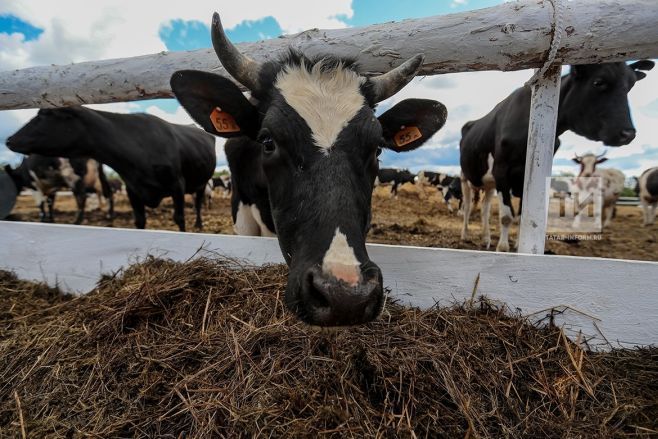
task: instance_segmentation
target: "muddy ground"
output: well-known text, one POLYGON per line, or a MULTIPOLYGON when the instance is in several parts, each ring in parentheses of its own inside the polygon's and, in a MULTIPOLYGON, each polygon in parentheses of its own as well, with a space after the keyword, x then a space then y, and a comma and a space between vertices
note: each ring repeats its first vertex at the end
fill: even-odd
MULTIPOLYGON (((368 237, 368 242, 419 246, 483 250, 480 240, 480 218, 478 208, 472 215, 470 240, 462 242, 460 238, 462 218, 455 213, 449 213, 435 188, 427 188, 424 193, 412 185, 405 185, 400 189, 398 198, 391 198, 387 187, 376 188, 373 198, 373 210, 372 227, 368 237)), ((547 241, 547 253, 555 254, 658 261, 658 224, 650 227, 642 227, 641 210, 634 206, 618 206, 616 216, 609 228, 604 229, 601 240, 571 242, 547 241)), ((230 214, 230 200, 221 196, 218 190, 209 210, 203 210, 204 232, 233 234, 230 214)), ((87 225, 134 228, 130 205, 125 195, 119 194, 116 200, 116 217, 110 222, 100 210, 89 210, 83 224, 87 225)), ((170 198, 166 199, 158 209, 147 209, 147 229, 178 230, 172 219, 173 210, 170 198)), ((21 221, 39 221, 39 215, 31 196, 22 195, 18 200, 10 219, 21 221)), ((75 202, 72 196, 58 196, 55 207, 55 219, 57 223, 72 224, 75 218, 75 202)), ((498 237, 496 200, 494 200, 490 225, 492 234, 493 249, 498 237)), ((186 211, 186 223, 189 231, 193 231, 194 214, 190 198, 186 211)), ((515 224, 512 230, 512 239, 516 239, 518 228, 515 224)), ((90 199, 92 206, 95 200, 90 199)))

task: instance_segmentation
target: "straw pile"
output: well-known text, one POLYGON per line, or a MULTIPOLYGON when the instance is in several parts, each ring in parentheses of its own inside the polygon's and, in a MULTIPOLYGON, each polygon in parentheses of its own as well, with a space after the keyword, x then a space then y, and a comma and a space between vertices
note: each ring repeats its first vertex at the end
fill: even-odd
POLYGON ((658 434, 658 349, 618 350, 607 353, 586 353, 567 340, 558 328, 537 328, 487 302, 422 311, 389 304, 380 320, 366 326, 333 332, 321 332, 297 322, 281 303, 287 269, 279 265, 255 269, 229 261, 199 258, 183 264, 153 259, 133 266, 115 277, 103 279, 90 295, 78 298, 63 297, 43 286, 24 283, 5 273, 0 278, 0 437, 319 437, 575 437, 652 436, 658 434))

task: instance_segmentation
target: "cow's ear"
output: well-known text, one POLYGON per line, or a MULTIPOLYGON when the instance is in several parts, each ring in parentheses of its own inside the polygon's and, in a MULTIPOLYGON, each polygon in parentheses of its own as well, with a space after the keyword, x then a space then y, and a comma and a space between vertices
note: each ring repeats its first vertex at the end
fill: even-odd
POLYGON ((655 63, 649 60, 641 60, 633 63, 628 66, 635 72, 636 80, 640 80, 646 78, 646 73, 639 70, 649 71, 654 67, 655 63))
POLYGON ((250 103, 237 86, 229 79, 212 73, 192 70, 182 70, 174 73, 171 78, 170 83, 173 92, 181 104, 195 121, 203 127, 209 133, 227 138, 246 135, 254 139, 257 134, 259 121, 257 108, 250 103))
POLYGON ((600 158, 595 162, 598 164, 602 163, 608 160, 608 158, 602 157, 604 158, 600 158))
POLYGON ((573 160, 571 161, 573 161, 578 164, 581 164, 581 162, 580 158, 576 157, 571 159, 573 160))
POLYGON ((14 171, 9 164, 7 164, 4 166, 4 170, 8 175, 12 176, 14 171))
POLYGON ((400 102, 378 117, 383 129, 384 147, 399 152, 414 150, 422 145, 444 125, 447 117, 447 108, 438 101, 423 99, 408 99, 400 102))

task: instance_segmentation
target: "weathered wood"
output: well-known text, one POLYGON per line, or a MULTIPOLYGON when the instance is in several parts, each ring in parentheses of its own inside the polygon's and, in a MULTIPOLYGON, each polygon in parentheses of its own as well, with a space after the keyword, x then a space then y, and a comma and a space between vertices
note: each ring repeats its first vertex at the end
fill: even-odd
MULTIPOLYGON (((338 30, 310 30, 294 35, 253 43, 238 44, 241 51, 258 61, 268 60, 290 46, 312 55, 329 53, 358 59, 364 73, 378 74, 387 71, 417 53, 425 53, 425 62, 419 74, 430 75, 442 73, 487 70, 514 70, 538 67, 543 63, 550 43, 552 19, 552 8, 549 2, 540 0, 505 3, 494 7, 462 13, 338 30)), ((0 73, 0 109, 47 107, 171 97, 169 77, 177 69, 197 69, 225 73, 211 49, 189 52, 168 52, 131 58, 91 62, 62 66, 37 67, 0 73)), ((654 0, 581 0, 567 4, 564 16, 562 46, 555 61, 564 64, 574 64, 658 57, 658 9, 654 0)))
MULTIPOLYGON (((658 344, 658 296, 654 293, 658 280, 658 263, 577 257, 507 254, 488 252, 381 245, 371 244, 368 248, 369 256, 382 268, 385 285, 391 289, 391 296, 406 303, 423 308, 431 307, 438 301, 443 305, 469 300, 478 277, 477 295, 483 294, 537 320, 544 318, 554 310, 556 324, 563 325, 572 336, 581 330, 593 346, 606 342, 601 333, 613 344, 658 344)), ((70 291, 87 292, 93 287, 101 274, 113 272, 151 254, 184 262, 202 249, 201 254, 218 254, 242 259, 253 264, 282 263, 283 259, 276 239, 155 231, 149 231, 25 223, 0 222, 0 268, 14 270, 20 278, 48 281, 70 291)))
POLYGON ((547 180, 551 175, 555 141, 561 77, 560 65, 553 65, 532 87, 532 95, 530 113, 524 185, 523 193, 529 195, 523 197, 518 249, 520 253, 539 254, 544 254, 546 227, 547 229, 548 187, 547 180))

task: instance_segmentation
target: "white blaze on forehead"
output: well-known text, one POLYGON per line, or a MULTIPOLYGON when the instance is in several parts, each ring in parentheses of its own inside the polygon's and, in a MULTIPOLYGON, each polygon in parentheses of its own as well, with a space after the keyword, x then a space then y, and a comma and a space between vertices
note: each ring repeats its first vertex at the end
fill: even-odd
POLYGON ((278 74, 275 85, 282 94, 286 102, 305 120, 311 131, 315 144, 327 152, 335 142, 338 136, 348 123, 366 103, 360 89, 360 85, 365 80, 355 72, 340 65, 336 68, 322 71, 322 63, 316 63, 309 72, 305 66, 287 67, 278 74))
POLYGON ((331 243, 323 259, 322 266, 322 270, 324 274, 333 276, 337 279, 342 280, 351 285, 355 285, 360 280, 360 263, 356 257, 353 248, 349 246, 345 235, 337 228, 331 243))

